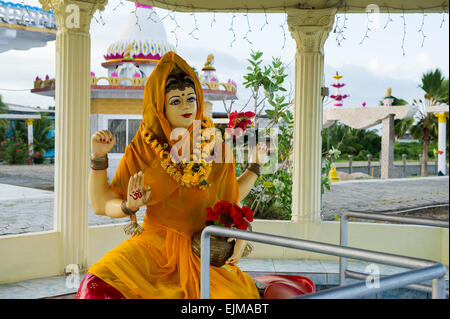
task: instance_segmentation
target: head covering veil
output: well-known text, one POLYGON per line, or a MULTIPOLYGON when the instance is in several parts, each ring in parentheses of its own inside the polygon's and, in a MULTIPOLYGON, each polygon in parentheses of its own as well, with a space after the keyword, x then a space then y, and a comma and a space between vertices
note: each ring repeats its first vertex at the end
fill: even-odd
MULTIPOLYGON (((166 140, 171 147, 176 141, 170 140, 170 136, 172 128, 165 115, 165 89, 166 81, 175 64, 191 78, 195 86, 195 92, 197 100, 197 111, 195 120, 200 120, 204 119, 203 112, 203 93, 199 79, 193 69, 178 55, 174 52, 170 51, 163 56, 147 80, 144 91, 143 108, 143 122, 144 127, 156 135, 166 140)), ((192 124, 187 131, 192 135, 193 127, 192 124)))

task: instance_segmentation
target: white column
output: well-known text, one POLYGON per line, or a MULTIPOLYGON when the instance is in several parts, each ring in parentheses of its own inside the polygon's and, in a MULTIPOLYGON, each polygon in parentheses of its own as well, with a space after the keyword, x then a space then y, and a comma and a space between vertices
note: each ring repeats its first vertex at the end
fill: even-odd
POLYGON ((30 159, 31 164, 32 163, 33 149, 33 143, 34 139, 33 134, 33 123, 34 119, 26 119, 26 121, 28 132, 28 147, 30 159))
MULTIPOLYGON (((323 84, 324 70, 324 59, 323 46, 333 25, 336 9, 320 9, 314 10, 288 9, 288 25, 292 36, 296 41, 297 45, 295 75, 294 141, 293 186, 292 220, 301 223, 308 221, 315 222, 320 221, 321 205, 321 156, 322 105, 321 88, 323 84)), ((304 233, 304 237, 309 236, 304 233)))
POLYGON ((442 175, 446 175, 447 174, 446 169, 446 124, 448 116, 448 113, 437 113, 436 115, 438 118, 438 131, 439 129, 438 136, 438 174, 442 173, 442 175))
POLYGON ((89 167, 90 117, 90 36, 89 32, 91 18, 97 9, 103 10, 107 0, 40 0, 44 10, 52 10, 57 21, 56 52, 55 97, 55 180, 54 225, 57 231, 61 232, 62 271, 77 265, 80 271, 85 270, 87 263, 87 251, 88 203, 87 191, 89 167))
POLYGON ((382 120, 382 141, 380 157, 381 174, 381 179, 387 179, 393 177, 394 163, 394 142, 395 138, 394 129, 394 115, 390 113, 386 118, 382 120))

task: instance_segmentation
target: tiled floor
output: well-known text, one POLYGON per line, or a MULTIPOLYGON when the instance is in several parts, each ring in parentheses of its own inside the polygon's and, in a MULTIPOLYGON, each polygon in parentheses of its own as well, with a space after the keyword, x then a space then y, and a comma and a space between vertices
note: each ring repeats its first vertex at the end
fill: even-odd
MULTIPOLYGON (((295 259, 291 260, 279 259, 251 259, 247 258, 241 260, 238 266, 253 277, 266 274, 294 274, 306 276, 312 280, 318 286, 338 285, 339 262, 335 261, 315 260, 301 260, 295 259)), ((83 274, 80 274, 78 280, 74 277, 57 276, 53 277, 35 279, 14 283, 0 284, 0 299, 32 299, 58 296, 75 293, 78 287, 77 283, 82 280, 83 274)), ((365 272, 369 262, 356 261, 349 260, 347 269, 361 272, 365 272)), ((397 273, 406 270, 398 267, 383 265, 379 265, 380 275, 388 275, 397 273)), ((383 296, 390 297, 394 296, 396 292, 386 292, 383 296)), ((416 298, 418 295, 411 292, 411 298, 416 298)), ((349 279, 349 283, 358 282, 355 280, 349 279)), ((446 277, 448 288, 448 270, 446 277)))

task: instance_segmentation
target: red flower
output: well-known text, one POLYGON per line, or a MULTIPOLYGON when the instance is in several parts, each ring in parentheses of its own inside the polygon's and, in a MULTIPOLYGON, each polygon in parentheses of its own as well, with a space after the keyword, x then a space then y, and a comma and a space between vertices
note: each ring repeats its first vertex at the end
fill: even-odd
POLYGON ((253 213, 251 209, 249 207, 245 206, 243 207, 242 208, 243 214, 245 218, 248 222, 252 222, 253 220, 253 213))
POLYGON ((222 215, 223 217, 222 216, 219 220, 219 224, 224 225, 222 226, 230 228, 232 224, 232 222, 230 222, 230 221, 227 217, 222 215))
POLYGON ((239 113, 235 111, 230 114, 228 128, 240 128, 245 131, 249 125, 253 123, 250 119, 254 117, 256 114, 252 112, 243 112, 239 113))
POLYGON ((241 209, 238 205, 233 205, 233 206, 230 213, 230 217, 232 218, 234 226, 240 224, 246 220, 243 219, 243 215, 241 209))
POLYGON ((256 114, 253 112, 249 111, 244 113, 245 115, 245 117, 250 118, 254 117, 256 114))
POLYGON ((249 207, 245 206, 242 208, 235 204, 232 204, 226 201, 222 200, 215 204, 213 208, 206 208, 206 218, 207 224, 211 224, 212 221, 216 225, 220 225, 226 227, 234 227, 238 229, 245 230, 248 228, 248 223, 253 221, 253 212, 249 207))
POLYGON ((438 153, 439 155, 443 155, 441 154, 445 153, 441 150, 439 150, 438 153))
POLYGON ((212 208, 208 208, 210 207, 206 208, 207 213, 206 216, 206 220, 209 221, 216 221, 219 216, 219 211, 211 209, 212 208))
POLYGON ((236 225, 237 228, 241 230, 247 230, 248 226, 248 224, 245 220, 243 223, 236 225))

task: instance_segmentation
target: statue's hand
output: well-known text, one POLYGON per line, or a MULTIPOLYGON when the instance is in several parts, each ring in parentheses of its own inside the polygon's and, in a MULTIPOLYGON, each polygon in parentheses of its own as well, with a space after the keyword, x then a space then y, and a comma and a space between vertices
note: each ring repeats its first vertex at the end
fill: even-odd
POLYGON ((228 238, 228 240, 226 241, 230 242, 235 241, 235 244, 232 256, 226 260, 226 264, 234 265, 238 264, 244 252, 244 249, 247 243, 245 240, 239 240, 241 239, 236 240, 235 238, 228 238))
POLYGON ((148 204, 151 200, 151 189, 150 185, 145 191, 144 186, 144 173, 141 171, 130 177, 128 185, 127 207, 132 210, 136 210, 143 206, 148 204))
POLYGON ((108 130, 102 130, 93 134, 91 138, 91 148, 92 156, 95 157, 103 156, 105 155, 114 147, 116 140, 115 136, 112 136, 111 132, 108 130))
POLYGON ((259 143, 253 148, 250 162, 259 164, 260 166, 264 166, 265 163, 267 159, 268 148, 267 148, 266 144, 262 143, 259 143))

